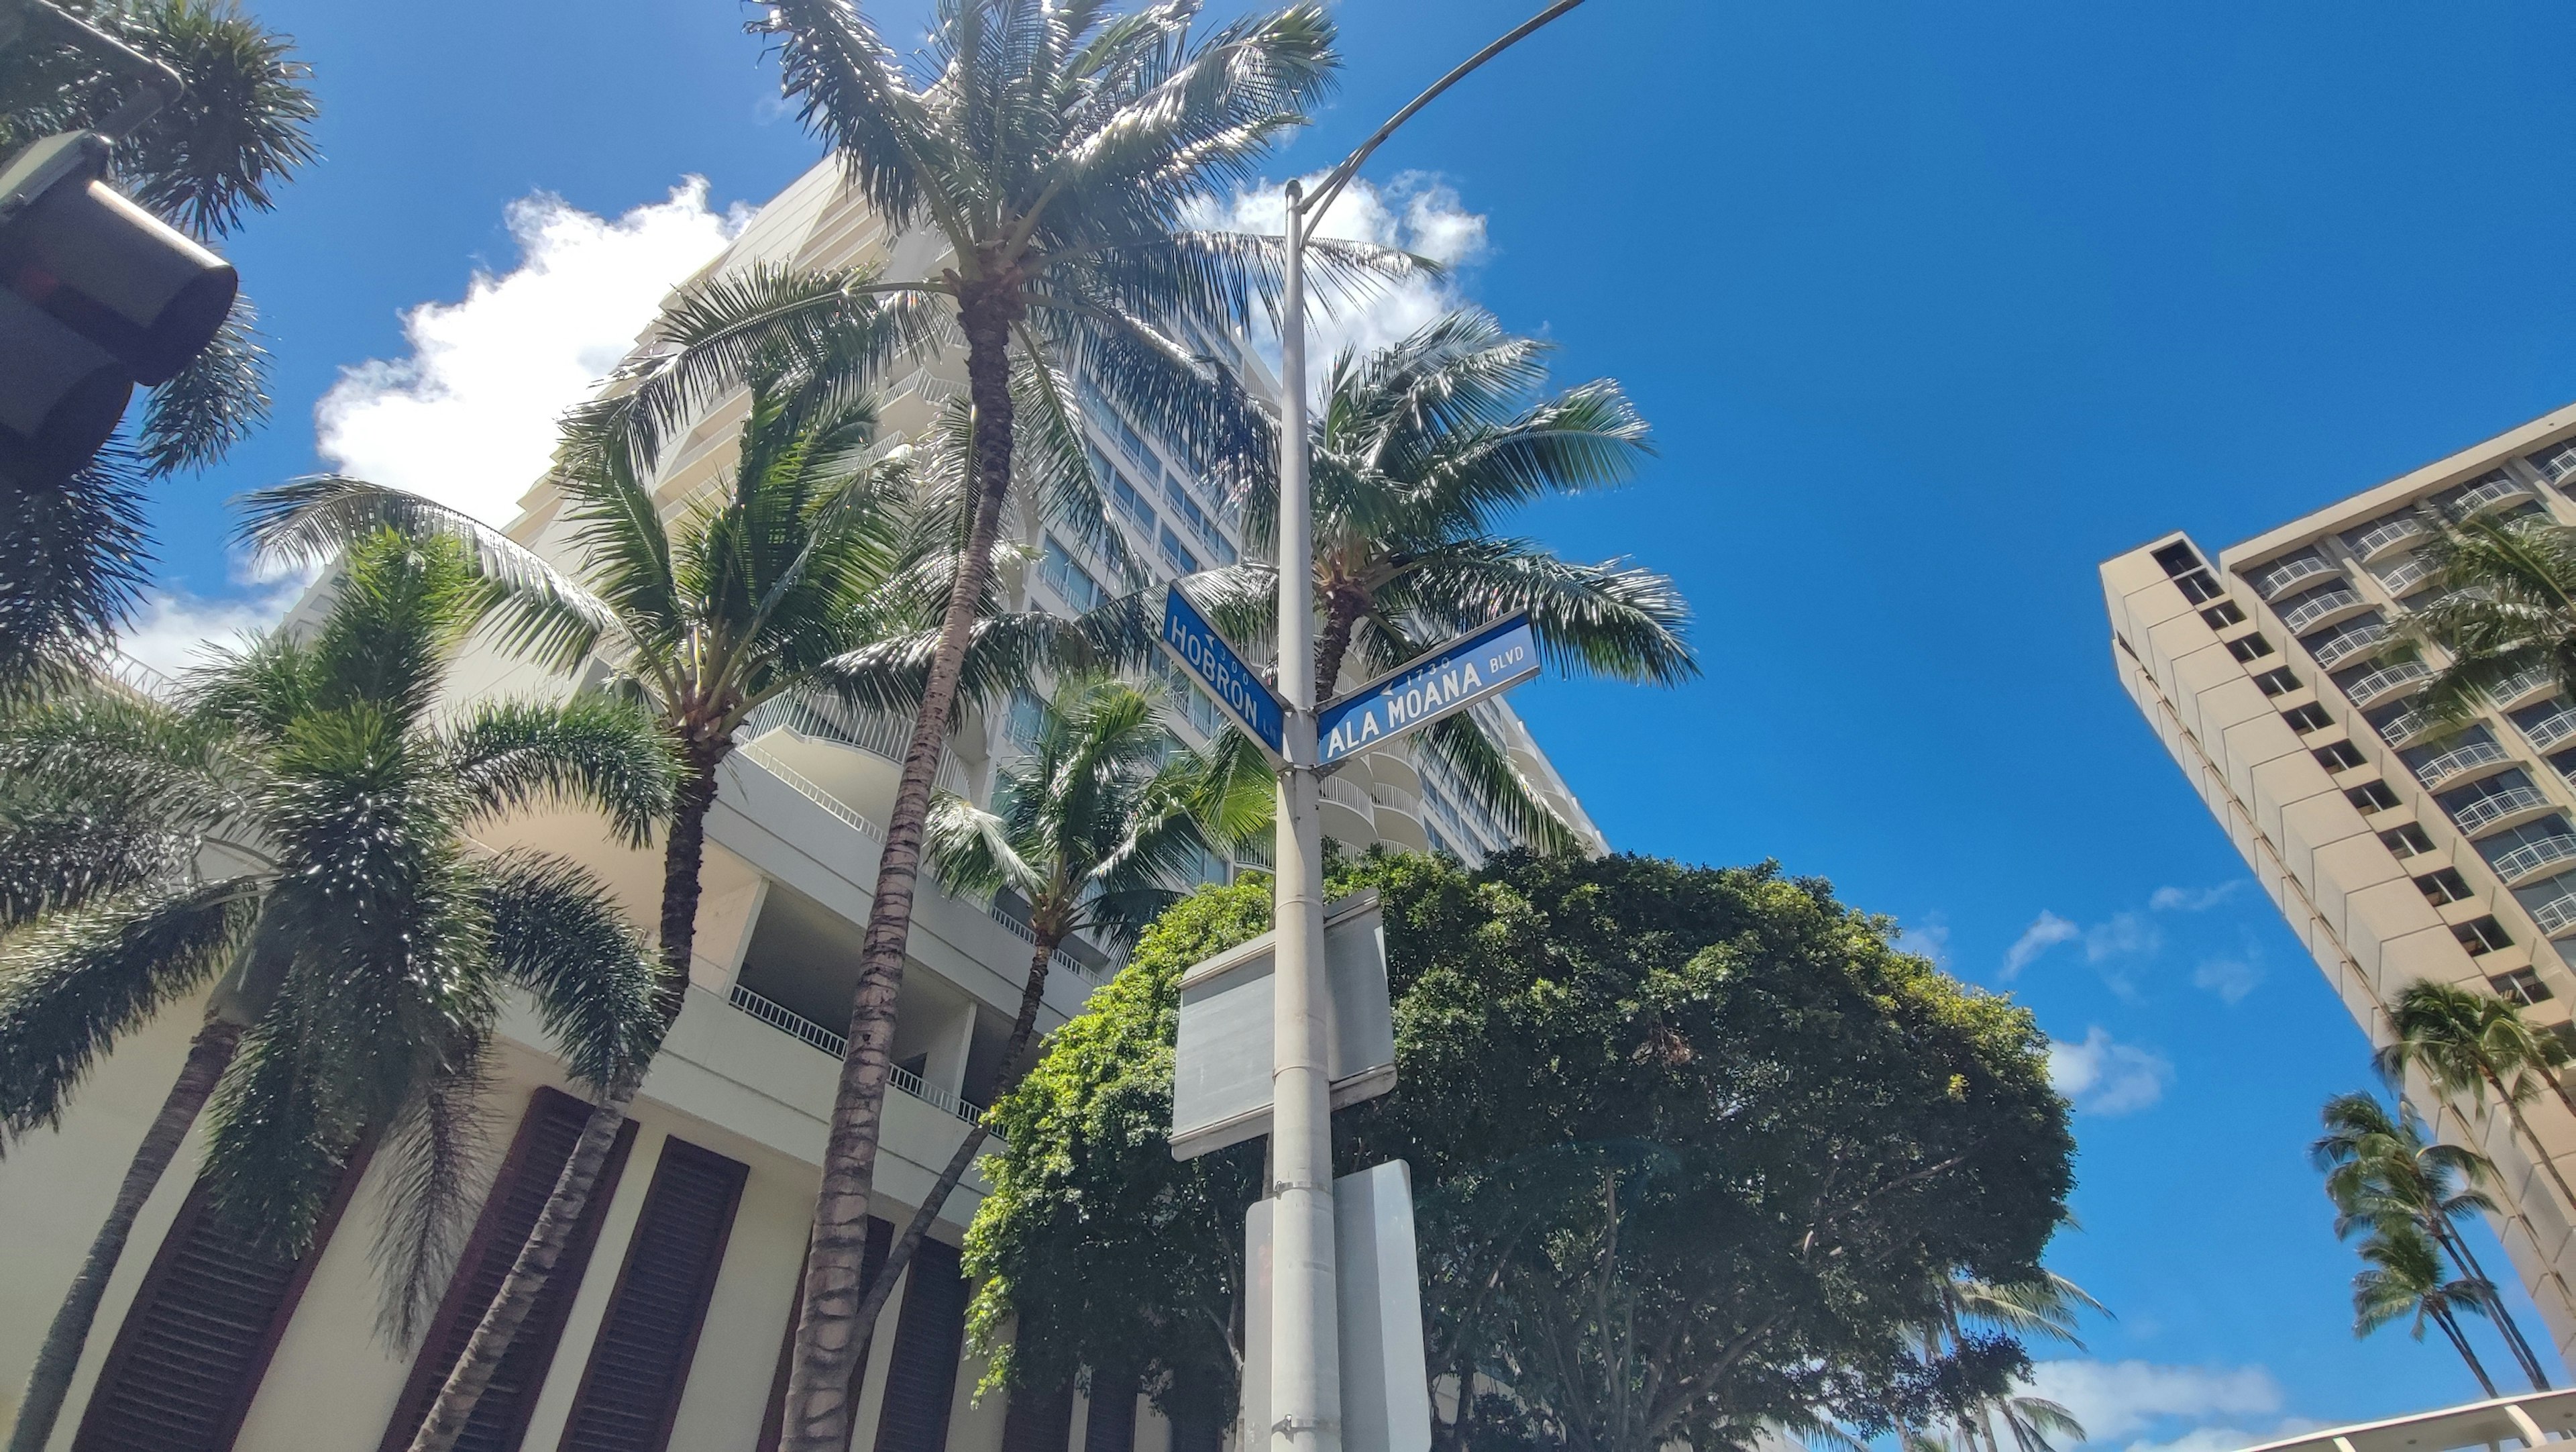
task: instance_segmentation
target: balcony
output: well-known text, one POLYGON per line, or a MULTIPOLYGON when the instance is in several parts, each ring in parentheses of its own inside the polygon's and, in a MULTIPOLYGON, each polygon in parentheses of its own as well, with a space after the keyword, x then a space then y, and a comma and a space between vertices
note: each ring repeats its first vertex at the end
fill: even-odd
POLYGON ((2468 489, 2451 501, 2451 507, 2463 514, 2473 513, 2496 505, 2513 498, 2530 495, 2531 487, 2508 475, 2504 475, 2468 489))
MULTIPOLYGON (((737 982, 728 996, 732 1007, 837 1059, 845 1053, 846 1037, 770 1000, 737 982)), ((925 1083, 920 1077, 899 1066, 890 1066, 889 1075, 892 1086, 971 1125, 981 1120, 985 1109, 942 1089, 925 1083)))
POLYGON ((2570 892, 2529 910, 2532 918, 2545 934, 2554 939, 2576 929, 2576 892, 2570 892))
POLYGON ((2320 556, 2311 554, 2275 563, 2258 571, 2254 577, 2258 593, 2268 602, 2296 584, 2323 576, 2337 573, 2337 568, 2320 556))
POLYGON ((2523 736, 2537 749, 2545 751, 2576 735, 2576 708, 2565 708, 2549 716, 2519 728, 2523 736))
POLYGON ((2576 835, 2560 834, 2529 843, 2497 858, 2493 864, 2495 872, 2510 886, 2529 880, 2542 872, 2576 856, 2576 835))
POLYGON ((2328 587, 2305 598, 2282 615, 2283 623, 2291 634, 2297 635, 2337 618, 2366 608, 2368 601, 2347 586, 2328 587))
POLYGON ((2510 758, 2497 742, 2480 741, 2465 745, 2430 760, 2415 769, 2415 773, 2427 789, 2438 789, 2446 785, 2470 779, 2484 769, 2510 764, 2510 758))
POLYGON ((2420 710, 2409 710, 2389 720, 2385 725, 2375 728, 2382 740, 2392 747, 2404 746, 2438 729, 2444 723, 2420 710))
POLYGON ((2385 623, 2372 622, 2365 625, 2345 631, 2321 642, 2310 649, 2311 656, 2321 668, 2330 670, 2390 640, 2394 633, 2385 623))
POLYGON ((2423 525, 2411 513, 2381 523, 2361 535, 2353 544, 2354 553, 2365 562, 2395 547, 2418 537, 2423 533, 2423 525))
POLYGON ((2431 670, 2420 661, 2404 661, 2385 667, 2359 679, 2344 691, 2347 700, 2357 707, 2366 708, 2403 690, 2419 684, 2430 677, 2431 670))
POLYGON ((2392 596, 2402 596, 2419 585, 2429 580, 2435 572, 2433 564, 2420 556, 2411 556, 2384 571, 2373 571, 2383 586, 2392 596))
POLYGON ((2463 832, 2473 836, 2479 832, 2491 830, 2555 809, 2554 804, 2537 789, 2528 785, 2507 788, 2467 803, 2451 812, 2454 821, 2463 832))
POLYGON ((2509 709, 2525 703, 2546 691, 2554 690, 2558 684, 2556 673, 2544 667, 2523 672, 2488 689, 2485 693, 2488 700, 2499 709, 2509 709))

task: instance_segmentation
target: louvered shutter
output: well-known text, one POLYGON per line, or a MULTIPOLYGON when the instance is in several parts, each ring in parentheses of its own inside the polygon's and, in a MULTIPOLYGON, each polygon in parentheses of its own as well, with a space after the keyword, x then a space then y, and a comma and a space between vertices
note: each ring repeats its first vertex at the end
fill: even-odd
POLYGON ((1136 1438, 1136 1404, 1138 1387, 1134 1377, 1095 1372, 1092 1378, 1086 1426, 1085 1452, 1133 1452, 1136 1438))
POLYGON ((925 1238, 912 1261, 889 1366, 876 1444, 877 1452, 943 1452, 959 1360, 968 1295, 957 1248, 925 1238))
POLYGON ((560 1443, 561 1452, 664 1452, 747 1175, 747 1165, 678 1139, 667 1139, 560 1443))
MULTIPOLYGON (((782 1440, 783 1407, 791 1369, 797 1323, 804 1295, 804 1268, 801 1263, 796 1286, 788 1301, 787 1318, 757 1444, 757 1452, 776 1452, 782 1440)), ((886 1220, 872 1216, 866 1221, 861 1282, 863 1291, 881 1271, 890 1254, 893 1226, 886 1220)), ((867 1358, 863 1356, 853 1365, 847 1403, 854 1409, 864 1386, 867 1358)))
MULTIPOLYGON (((380 1445, 380 1452, 404 1452, 531 1233, 590 1114, 587 1103, 551 1088, 539 1087, 514 1136, 437 1312, 424 1336, 408 1381, 380 1445)), ((571 1239, 459 1437, 458 1452, 518 1452, 635 1136, 631 1119, 621 1129, 571 1239)))
POLYGON ((205 1183, 194 1185, 159 1248, 104 1362, 73 1443, 74 1452, 229 1452, 279 1340, 363 1169, 363 1157, 348 1170, 318 1226, 312 1247, 299 1259, 266 1254, 212 1212, 205 1183))
POLYGON ((1073 1400, 1072 1387, 1066 1386, 1049 1393, 1015 1392, 1009 1397, 1000 1452, 1068 1452, 1073 1400))

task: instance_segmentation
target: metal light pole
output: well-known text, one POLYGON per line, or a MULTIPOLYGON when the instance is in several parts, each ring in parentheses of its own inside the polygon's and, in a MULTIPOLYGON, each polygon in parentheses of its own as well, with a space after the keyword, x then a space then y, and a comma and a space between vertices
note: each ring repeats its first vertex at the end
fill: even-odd
POLYGON ((1285 702, 1284 767, 1279 771, 1274 922, 1276 945, 1272 1140, 1270 1146, 1273 1274, 1268 1452, 1342 1452, 1328 1047, 1331 1008, 1323 958, 1323 901, 1316 714, 1319 683, 1315 678, 1308 418, 1305 395, 1304 250, 1310 231, 1372 152, 1410 117, 1480 65, 1583 1, 1558 0, 1465 61, 1395 114, 1324 178, 1310 197, 1293 181, 1287 191, 1282 340, 1282 433, 1278 463, 1278 689, 1285 702))

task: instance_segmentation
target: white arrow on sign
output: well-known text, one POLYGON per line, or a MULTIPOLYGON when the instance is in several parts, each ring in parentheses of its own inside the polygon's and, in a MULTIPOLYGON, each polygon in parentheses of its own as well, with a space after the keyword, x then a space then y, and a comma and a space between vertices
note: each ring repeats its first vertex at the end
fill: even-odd
POLYGON ((1512 615, 1358 688, 1318 712, 1319 762, 1327 765, 1428 724, 1529 679, 1541 667, 1536 643, 1526 613, 1512 615))

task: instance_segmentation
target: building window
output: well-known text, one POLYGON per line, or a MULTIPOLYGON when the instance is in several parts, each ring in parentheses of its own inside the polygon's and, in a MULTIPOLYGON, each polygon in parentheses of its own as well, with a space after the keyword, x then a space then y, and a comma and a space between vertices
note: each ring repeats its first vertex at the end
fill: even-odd
POLYGON ((1089 451, 1095 471, 1109 492, 1111 500, 1117 510, 1145 530, 1149 537, 1158 524, 1158 519, 1149 502, 1126 476, 1097 451, 1089 451))
POLYGON ((1088 611, 1095 608, 1107 598, 1107 593, 1051 533, 1043 538, 1040 576, 1064 601, 1078 611, 1088 611))
POLYGON ((2177 542, 2155 551, 2152 557, 2169 576, 2179 576, 2201 567, 2201 559, 2187 543, 2177 542))
POLYGON ((1007 739, 1024 751, 1031 749, 1037 740, 1042 726, 1044 704, 1034 693, 1023 686, 1012 690, 1007 712, 1005 730, 1007 739))
POLYGON ((2512 940, 2494 916, 2486 916, 2453 927, 2455 936, 2470 956, 2480 956, 2512 945, 2512 940))
POLYGON ((2243 611, 2234 602, 2223 600, 2199 612, 2205 622, 2214 630, 2243 622, 2246 618, 2243 611))
POLYGON ((1221 563, 1231 565, 1237 558, 1235 549, 1223 536, 1216 525, 1183 489, 1178 481, 1166 474, 1164 481, 1166 498, 1195 535, 1206 545, 1221 563))
POLYGON ((2438 906, 2465 899, 2471 895, 2471 888, 2456 869, 2446 867, 2414 879, 2415 883, 2433 905, 2438 906))
POLYGON ((2366 764, 2364 757, 2350 741, 2338 741, 2313 751, 2315 758, 2330 771, 2342 771, 2360 767, 2366 764))
POLYGON ((2248 662, 2272 653, 2273 648, 2260 633, 2253 633, 2228 642, 2227 647, 2234 658, 2240 662, 2248 662))
POLYGON ((2357 808, 2366 813, 2392 809, 2400 805, 2399 799, 2391 788, 2383 781, 2375 780, 2346 790, 2347 797, 2357 808))
POLYGON ((2334 723, 2319 703, 2308 702, 2283 713, 2284 718, 2299 732, 2306 733, 2324 729, 2334 723))
POLYGON ((2489 979, 2489 986, 2500 996, 2528 1007, 2547 1001, 2553 996, 2533 967, 2522 967, 2489 979))
POLYGON ((2380 839, 2394 855, 2402 859, 2434 850, 2434 844, 2419 824, 2409 823, 2403 826, 2379 833, 2380 839))
POLYGON ((2175 577, 2175 582, 2187 599, 2196 604, 2202 604, 2220 598, 2224 593, 2213 577, 2201 570, 2175 577))
POLYGON ((2255 682, 2265 695, 2276 697, 2299 688, 2301 683, 2289 668, 2282 667, 2254 676, 2255 682))
POLYGON ((1201 568, 1197 559, 1181 542, 1169 524, 1163 524, 1159 532, 1159 549, 1164 562, 1181 575, 1197 574, 1201 568))

